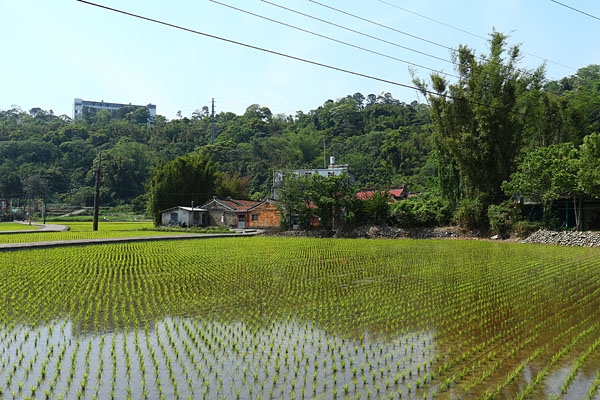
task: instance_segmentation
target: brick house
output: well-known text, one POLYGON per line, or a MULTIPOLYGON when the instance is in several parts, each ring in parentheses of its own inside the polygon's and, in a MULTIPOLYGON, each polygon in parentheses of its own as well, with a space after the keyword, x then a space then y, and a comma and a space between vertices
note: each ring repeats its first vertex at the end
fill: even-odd
POLYGON ((229 198, 223 199, 214 198, 201 207, 207 211, 207 226, 226 226, 232 228, 244 229, 255 228, 273 228, 279 226, 279 221, 280 213, 276 206, 276 202, 271 199, 266 199, 262 201, 242 200, 237 200, 229 198))
POLYGON ((247 219, 249 228, 275 228, 280 226, 280 212, 277 208, 275 200, 270 199, 266 199, 247 211, 249 215, 247 219))

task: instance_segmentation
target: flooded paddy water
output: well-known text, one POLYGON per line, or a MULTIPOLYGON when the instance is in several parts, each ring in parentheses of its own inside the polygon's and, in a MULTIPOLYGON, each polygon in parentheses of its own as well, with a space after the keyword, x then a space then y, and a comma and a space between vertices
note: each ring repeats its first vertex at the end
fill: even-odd
POLYGON ((468 241, 344 240, 253 238, 177 242, 157 242, 9 252, 0 256, 0 398, 95 399, 149 398, 264 399, 274 398, 341 399, 523 398, 600 399, 600 250, 468 241))

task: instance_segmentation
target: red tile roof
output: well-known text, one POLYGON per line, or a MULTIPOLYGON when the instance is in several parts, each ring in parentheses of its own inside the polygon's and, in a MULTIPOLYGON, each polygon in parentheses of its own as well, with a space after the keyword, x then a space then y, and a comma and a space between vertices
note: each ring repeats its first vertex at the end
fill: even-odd
POLYGON ((245 211, 261 203, 260 201, 244 200, 237 200, 231 199, 229 200, 217 200, 221 203, 224 204, 233 209, 236 211, 245 211))
MULTIPOLYGON (((404 198, 405 188, 387 188, 388 195, 391 199, 398 200, 404 198)), ((356 195, 358 199, 362 200, 366 200, 371 198, 376 191, 377 190, 365 189, 359 191, 356 195)), ((384 194, 384 191, 380 191, 380 193, 384 194)))

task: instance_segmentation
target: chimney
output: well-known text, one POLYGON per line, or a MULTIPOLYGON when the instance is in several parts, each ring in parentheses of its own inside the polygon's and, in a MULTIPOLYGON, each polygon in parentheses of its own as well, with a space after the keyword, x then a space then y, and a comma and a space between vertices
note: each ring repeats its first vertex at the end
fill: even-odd
POLYGON ((330 156, 330 166, 334 166, 335 164, 335 156, 330 156))

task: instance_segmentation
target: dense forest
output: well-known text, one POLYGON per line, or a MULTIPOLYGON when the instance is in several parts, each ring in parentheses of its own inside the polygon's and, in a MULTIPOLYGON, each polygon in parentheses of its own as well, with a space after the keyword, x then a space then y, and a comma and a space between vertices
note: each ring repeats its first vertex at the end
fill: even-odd
MULTIPOLYGON (((76 121, 36 108, 26 112, 16 107, 0 113, 0 198, 6 198, 41 194, 44 190, 54 201, 90 206, 93 196, 94 172, 98 155, 102 150, 103 180, 103 202, 130 202, 145 192, 144 185, 149 179, 156 164, 199 150, 211 156, 223 172, 250 178, 247 188, 248 196, 262 198, 269 195, 273 169, 304 167, 322 167, 324 162, 323 144, 327 155, 335 155, 338 162, 350 164, 359 185, 383 185, 406 182, 425 165, 431 151, 431 130, 428 106, 419 103, 405 104, 395 99, 389 94, 364 96, 358 93, 335 101, 329 100, 315 110, 306 113, 299 111, 295 116, 273 115, 269 108, 251 104, 243 115, 224 112, 215 115, 215 143, 211 145, 211 118, 206 107, 190 116, 168 121, 160 115, 151 123, 137 117, 135 112, 116 112, 101 111, 76 121)), ((435 167, 427 173, 435 175, 435 167)), ((416 180, 414 185, 422 187, 416 180)))
POLYGON ((211 144, 211 118, 208 107, 201 107, 190 116, 169 120, 160 115, 150 122, 146 111, 126 108, 113 112, 86 113, 80 121, 37 108, 25 111, 16 106, 0 112, 0 198, 47 197, 50 202, 83 206, 93 204, 94 171, 98 155, 102 152, 102 204, 134 204, 143 209, 146 202, 144 197, 155 167, 191 152, 200 152, 211 157, 217 169, 227 176, 247 180, 246 195, 252 198, 263 198, 269 195, 273 170, 303 167, 323 167, 325 156, 334 155, 338 163, 349 164, 359 187, 380 187, 407 184, 410 191, 443 193, 454 208, 461 208, 461 202, 482 199, 485 206, 501 200, 509 190, 501 184, 510 178, 527 155, 541 148, 568 143, 577 150, 587 136, 600 132, 600 65, 590 65, 563 79, 547 82, 542 67, 534 72, 517 69, 518 48, 507 49, 501 34, 491 43, 490 56, 476 57, 469 48, 459 47, 459 83, 452 84, 437 76, 431 76, 427 82, 414 78, 428 102, 405 104, 388 93, 363 95, 358 93, 334 100, 328 100, 314 110, 293 115, 273 114, 267 106, 249 105, 243 115, 223 111, 215 115, 215 143, 211 144))

